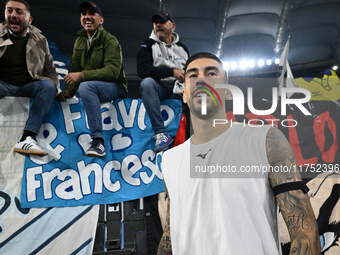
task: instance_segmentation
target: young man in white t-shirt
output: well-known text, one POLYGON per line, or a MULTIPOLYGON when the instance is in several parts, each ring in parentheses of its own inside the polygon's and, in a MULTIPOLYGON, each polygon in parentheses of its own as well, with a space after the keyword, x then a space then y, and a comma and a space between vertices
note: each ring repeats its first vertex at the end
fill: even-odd
POLYGON ((239 125, 212 125, 215 119, 226 119, 225 100, 230 98, 230 90, 222 88, 214 89, 216 84, 227 83, 227 75, 219 58, 212 54, 203 52, 194 55, 188 59, 185 68, 185 87, 182 100, 189 105, 194 135, 184 143, 165 152, 162 159, 162 170, 169 197, 166 224, 157 254, 231 254, 281 254, 278 234, 276 205, 278 205, 285 221, 291 238, 291 247, 290 254, 320 254, 320 244, 316 220, 307 195, 308 189, 301 179, 299 173, 294 171, 296 164, 293 151, 284 135, 276 128, 266 126, 262 128, 246 127, 239 125), (280 168, 291 169, 287 172, 280 171, 254 175, 226 175, 222 172, 214 176, 203 166, 219 164, 220 168, 229 164, 237 170, 245 166, 260 165, 269 169, 280 168), (197 168, 201 175, 194 175, 197 168))

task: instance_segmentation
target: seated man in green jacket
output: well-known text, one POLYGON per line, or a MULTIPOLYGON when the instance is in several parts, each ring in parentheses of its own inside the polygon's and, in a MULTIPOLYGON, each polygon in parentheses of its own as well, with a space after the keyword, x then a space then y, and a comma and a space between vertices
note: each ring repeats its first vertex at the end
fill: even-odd
POLYGON ((108 102, 114 99, 126 97, 127 91, 127 81, 124 73, 122 59, 122 53, 120 45, 115 37, 104 29, 102 25, 104 20, 99 6, 91 2, 82 2, 79 7, 81 14, 80 21, 83 28, 78 34, 79 36, 75 42, 71 61, 68 74, 64 78, 66 85, 66 90, 62 92, 58 95, 58 99, 63 101, 67 98, 73 97, 78 88, 79 94, 83 102, 88 121, 92 139, 91 146, 86 152, 87 156, 102 157, 106 155, 102 129, 101 109, 100 104, 103 102, 108 102))

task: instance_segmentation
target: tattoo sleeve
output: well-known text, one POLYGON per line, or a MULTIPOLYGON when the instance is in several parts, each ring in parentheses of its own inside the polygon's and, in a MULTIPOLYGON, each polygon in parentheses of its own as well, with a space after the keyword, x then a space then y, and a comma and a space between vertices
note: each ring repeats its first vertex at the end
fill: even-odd
MULTIPOLYGON (((293 190, 276 195, 276 200, 284 220, 287 226, 291 240, 290 255, 309 255, 320 254, 320 244, 317 223, 309 199, 309 197, 300 190, 293 190)), ((284 135, 276 128, 271 128, 267 135, 266 143, 268 160, 270 165, 274 167, 277 166, 288 166, 289 172, 280 172, 273 171, 269 173, 269 180, 272 187, 289 182, 301 181, 300 173, 296 171, 296 165, 294 153, 290 145, 284 135)))
MULTIPOLYGON (((167 201, 167 205, 166 222, 164 228, 163 234, 160 241, 158 248, 157 255, 171 255, 172 253, 171 243, 170 230, 170 199, 168 198, 167 201)), ((168 192, 167 191, 167 196, 168 196, 168 192)))

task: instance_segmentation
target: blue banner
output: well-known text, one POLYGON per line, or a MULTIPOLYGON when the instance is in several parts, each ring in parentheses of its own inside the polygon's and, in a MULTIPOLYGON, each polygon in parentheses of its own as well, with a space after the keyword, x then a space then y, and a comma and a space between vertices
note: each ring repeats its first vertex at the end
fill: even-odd
MULTIPOLYGON (((150 122, 141 99, 124 99, 116 100, 111 103, 102 104, 102 120, 106 150, 106 156, 101 158, 94 158, 86 157, 85 152, 89 147, 91 139, 86 117, 81 100, 75 97, 64 102, 55 102, 43 124, 37 137, 38 142, 49 154, 43 157, 35 156, 26 157, 21 192, 22 208, 39 207, 57 207, 99 204, 110 204, 139 198, 155 194, 164 191, 163 177, 159 167, 162 153, 155 155, 153 149, 154 145, 153 132, 150 122)), ((177 100, 163 100, 161 108, 164 122, 170 135, 175 136, 179 125, 181 113, 181 102, 177 100)))

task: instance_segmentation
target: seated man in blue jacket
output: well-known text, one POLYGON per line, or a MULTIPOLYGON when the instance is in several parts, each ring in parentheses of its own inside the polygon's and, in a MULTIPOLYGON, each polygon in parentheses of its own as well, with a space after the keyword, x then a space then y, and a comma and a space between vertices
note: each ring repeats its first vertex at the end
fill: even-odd
POLYGON ((172 98, 177 98, 173 91, 174 85, 176 81, 184 83, 184 73, 183 68, 185 63, 189 56, 189 50, 184 44, 180 42, 178 34, 174 32, 176 26, 172 17, 167 11, 163 10, 153 15, 152 19, 153 25, 153 29, 149 38, 144 41, 139 50, 137 57, 137 71, 139 76, 143 79, 140 86, 143 102, 152 125, 155 135, 154 137, 156 141, 154 150, 156 153, 167 149, 173 140, 166 132, 166 128, 164 124, 160 109, 160 100, 172 98))

